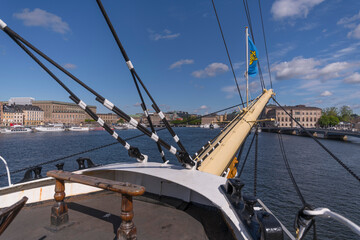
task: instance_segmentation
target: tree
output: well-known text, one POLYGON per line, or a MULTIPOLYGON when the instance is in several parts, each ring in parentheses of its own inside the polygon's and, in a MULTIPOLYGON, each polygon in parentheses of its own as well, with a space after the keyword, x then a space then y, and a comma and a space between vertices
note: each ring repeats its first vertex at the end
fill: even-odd
POLYGON ((328 116, 338 116, 339 112, 338 114, 338 111, 336 107, 328 107, 330 108, 326 108, 323 110, 323 114, 327 115, 328 116))
POLYGON ((332 116, 328 116, 329 120, 329 126, 334 126, 338 124, 339 124, 340 121, 338 117, 336 116, 330 115, 332 116))
POLYGON ((351 118, 352 113, 353 115, 352 109, 348 106, 345 105, 341 107, 339 112, 340 114, 340 120, 346 122, 350 122, 351 118))
POLYGON ((329 126, 329 116, 325 115, 323 115, 319 118, 318 123, 320 126, 321 127, 325 127, 329 126))

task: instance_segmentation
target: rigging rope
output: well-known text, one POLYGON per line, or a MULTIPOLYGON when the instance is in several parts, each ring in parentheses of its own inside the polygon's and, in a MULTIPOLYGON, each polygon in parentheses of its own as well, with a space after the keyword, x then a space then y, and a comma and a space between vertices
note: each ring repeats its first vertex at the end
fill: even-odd
POLYGON ((349 173, 360 182, 360 177, 355 174, 350 168, 337 157, 327 148, 317 139, 305 128, 290 114, 286 111, 284 107, 279 104, 273 96, 272 98, 277 105, 294 121, 301 127, 301 129, 305 131, 308 136, 309 136, 317 143, 335 160, 349 173))
POLYGON ((102 14, 120 50, 127 66, 128 66, 129 70, 130 71, 135 82, 138 81, 141 85, 150 99, 153 104, 152 106, 157 113, 176 143, 180 148, 183 153, 179 153, 184 157, 186 163, 191 165, 193 166, 195 165, 194 161, 192 161, 190 156, 181 142, 179 138, 171 127, 167 120, 165 116, 160 109, 148 90, 143 82, 137 73, 124 48, 106 12, 105 9, 102 4, 101 0, 96 0, 102 14))
POLYGON ((262 12, 260 0, 258 0, 259 9, 260 13, 262 28, 263 35, 265 48, 266 55, 267 59, 267 63, 269 76, 271 89, 273 89, 272 80, 270 65, 268 54, 267 44, 265 31, 264 29, 264 25, 262 12))
MULTIPOLYGON (((18 173, 22 171, 30 169, 37 166, 41 166, 46 165, 63 160, 69 158, 86 153, 108 147, 114 145, 118 144, 120 142, 116 142, 112 143, 101 146, 83 151, 59 158, 47 161, 34 165, 19 169, 12 171, 10 171, 11 174, 18 173)), ((205 117, 216 113, 228 110, 232 108, 240 106, 242 104, 238 104, 233 106, 232 106, 204 115, 197 117, 200 118, 205 117)), ((141 137, 145 135, 146 134, 140 134, 123 140, 127 141, 132 140, 141 137)), ((157 130, 157 132, 159 132, 166 129, 165 127, 157 130)), ((190 119, 186 121, 183 122, 185 123, 189 122, 194 120, 195 119, 190 119)), ((8 174, 4 173, 6 174, 0 174, 0 177, 6 176, 8 174)))
POLYGON ((247 160, 249 154, 255 138, 255 134, 254 134, 250 144, 245 158, 240 171, 239 172, 238 178, 240 178, 242 173, 247 160))
POLYGON ((257 191, 257 171, 258 155, 258 125, 255 129, 255 134, 256 138, 255 143, 255 157, 254 161, 255 159, 254 166, 254 197, 256 197, 257 191))
POLYGON ((304 207, 307 205, 307 204, 296 182, 291 170, 288 160, 286 155, 285 150, 281 133, 278 133, 279 144, 280 146, 280 150, 282 154, 285 165, 290 178, 295 189, 304 207))
MULTIPOLYGON (((243 3, 246 15, 250 30, 251 34, 252 41, 253 41, 255 45, 255 39, 252 26, 251 17, 249 8, 247 0, 243 0, 243 3)), ((265 85, 263 78, 262 72, 260 64, 260 61, 257 61, 257 63, 259 71, 260 83, 263 90, 264 90, 266 86, 265 85)))
POLYGON ((220 22, 217 12, 214 2, 214 0, 211 0, 212 2, 213 7, 216 17, 219 27, 223 41, 226 51, 228 58, 232 71, 236 85, 240 98, 241 102, 243 106, 244 107, 245 107, 244 104, 240 90, 236 76, 233 66, 230 56, 225 39, 220 22))
MULTIPOLYGON (((180 151, 166 142, 150 131, 117 107, 112 103, 96 92, 69 72, 38 49, 24 39, 7 26, 3 30, 29 55, 41 66, 46 71, 52 76, 53 75, 50 71, 45 69, 46 67, 22 44, 24 44, 38 54, 72 79, 87 90, 96 96, 96 100, 115 113, 119 116, 123 118, 132 125, 156 142, 158 142, 166 149, 173 154, 179 156, 178 160, 191 165, 195 165, 186 151, 180 151)), ((142 156, 141 158, 145 157, 139 153, 139 150, 122 141, 122 140, 107 124, 87 107, 87 105, 78 98, 58 79, 57 80, 55 75, 55 80, 71 95, 70 99, 72 100, 81 107, 110 134, 115 138, 118 139, 127 150, 142 156)))

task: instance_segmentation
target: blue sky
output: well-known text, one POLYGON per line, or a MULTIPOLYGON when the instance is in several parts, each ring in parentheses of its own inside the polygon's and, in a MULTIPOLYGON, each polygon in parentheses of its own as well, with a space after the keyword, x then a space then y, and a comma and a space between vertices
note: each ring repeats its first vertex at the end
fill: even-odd
MULTIPOLYGON (((165 0, 157 1, 123 1, 103 0, 103 4, 136 70, 163 111, 181 110, 202 114, 237 104, 239 100, 230 68, 210 0, 186 1, 165 0)), ((347 105, 360 114, 360 0, 281 0, 263 1, 262 6, 274 91, 282 105, 305 104, 311 106, 326 107, 347 105)), ((141 112, 140 101, 130 74, 95 1, 16 1, 4 0, 0 9, 0 17, 11 28, 101 94, 110 100, 127 113, 141 112)), ((7 100, 11 97, 29 96, 41 100, 69 101, 68 94, 17 46, 4 32, 0 33, 0 100, 7 100)), ((244 97, 245 45, 244 31, 247 24, 242 1, 238 0, 215 1, 237 77, 244 97)), ((258 5, 258 1, 249 1, 256 43, 266 85, 270 87, 258 5)), ((98 105, 93 96, 80 88, 64 75, 55 70, 56 74, 86 103, 97 105, 99 113, 107 111, 98 105)), ((250 78, 251 97, 260 93, 259 77, 250 78)))

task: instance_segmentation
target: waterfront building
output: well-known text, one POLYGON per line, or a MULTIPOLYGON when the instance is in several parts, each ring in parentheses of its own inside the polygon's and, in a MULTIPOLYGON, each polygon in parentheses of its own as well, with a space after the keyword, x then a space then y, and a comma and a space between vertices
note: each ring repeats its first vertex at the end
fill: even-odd
MULTIPOLYGON (((44 112, 44 121, 47 123, 55 123, 72 124, 77 125, 85 122, 86 119, 92 119, 87 113, 76 104, 58 101, 33 101, 33 106, 37 106, 41 108, 44 112)), ((94 113, 96 113, 96 106, 87 105, 94 113)))
POLYGON ((0 102, 0 126, 3 126, 3 122, 4 118, 3 113, 3 104, 4 103, 0 102))
POLYGON ((23 125, 28 126, 35 126, 40 125, 44 123, 44 111, 40 108, 38 106, 26 105, 25 106, 21 105, 15 105, 15 109, 16 108, 22 111, 23 115, 23 125))
POLYGON ((110 125, 113 124, 115 124, 119 121, 120 117, 116 114, 110 113, 104 114, 98 113, 100 114, 97 114, 100 118, 104 120, 104 122, 110 125))
POLYGON ((212 115, 204 117, 201 118, 201 124, 210 124, 215 123, 219 121, 219 116, 215 114, 212 114, 212 115))
POLYGON ((23 125, 23 114, 22 110, 18 109, 13 106, 3 105, 3 126, 19 125, 23 125))
POLYGON ((2 112, 3 112, 2 123, 3 126, 20 125, 30 126, 34 126, 42 124, 44 121, 44 111, 38 107, 37 106, 27 105, 6 105, 0 104, 2 112))
MULTIPOLYGON (((300 124, 306 128, 315 128, 320 117, 321 117, 322 111, 320 108, 314 107, 308 107, 304 105, 298 105, 294 106, 284 106, 284 109, 294 117, 300 124)), ((263 118, 275 118, 275 123, 267 123, 266 126, 276 126, 282 128, 299 128, 298 124, 289 117, 280 107, 273 105, 268 105, 264 110, 263 118)))

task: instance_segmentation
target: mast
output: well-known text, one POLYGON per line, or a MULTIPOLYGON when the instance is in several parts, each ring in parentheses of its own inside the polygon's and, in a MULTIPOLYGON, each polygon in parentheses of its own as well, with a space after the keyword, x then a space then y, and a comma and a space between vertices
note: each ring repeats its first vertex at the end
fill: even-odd
POLYGON ((273 95, 275 95, 271 88, 268 90, 264 89, 263 93, 255 100, 231 122, 226 127, 219 136, 218 136, 211 142, 207 148, 196 157, 196 161, 201 162, 199 169, 200 171, 210 173, 219 176, 224 176, 229 172, 231 163, 236 160, 235 155, 245 140, 267 103, 273 95))
POLYGON ((246 35, 245 39, 246 47, 246 71, 245 75, 246 79, 246 106, 248 109, 248 76, 249 62, 249 58, 248 41, 248 27, 246 27, 246 35))

